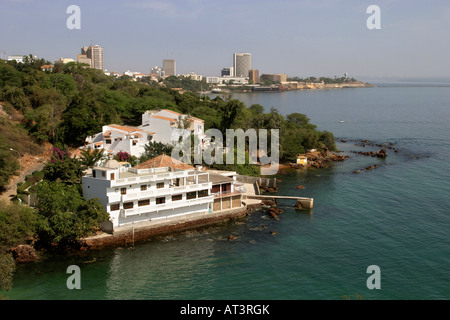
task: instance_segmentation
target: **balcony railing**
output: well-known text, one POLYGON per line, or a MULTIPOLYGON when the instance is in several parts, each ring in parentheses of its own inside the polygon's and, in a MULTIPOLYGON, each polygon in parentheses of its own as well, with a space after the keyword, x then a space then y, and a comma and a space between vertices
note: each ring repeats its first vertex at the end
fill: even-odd
POLYGON ((172 201, 167 203, 161 204, 151 205, 139 207, 128 209, 120 209, 120 214, 122 217, 126 217, 148 213, 153 213, 162 211, 175 209, 185 207, 186 209, 186 214, 190 213, 189 211, 189 207, 196 205, 210 203, 213 201, 214 197, 212 196, 203 197, 187 200, 172 201))
POLYGON ((211 182, 203 183, 181 186, 176 186, 168 188, 153 189, 151 190, 135 192, 127 194, 121 195, 121 198, 117 199, 116 193, 112 193, 108 195, 109 202, 124 201, 130 201, 144 199, 152 197, 161 196, 167 195, 168 196, 181 193, 198 191, 212 188, 211 187, 211 182))

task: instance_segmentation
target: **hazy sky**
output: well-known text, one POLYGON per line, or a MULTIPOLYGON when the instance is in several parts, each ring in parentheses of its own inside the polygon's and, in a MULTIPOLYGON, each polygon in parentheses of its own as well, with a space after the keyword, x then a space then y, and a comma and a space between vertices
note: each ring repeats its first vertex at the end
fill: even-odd
POLYGON ((62 57, 75 59, 83 45, 98 44, 104 48, 105 69, 121 72, 128 70, 148 73, 153 65, 162 66, 162 60, 166 58, 177 59, 177 73, 195 72, 207 76, 218 76, 223 67, 232 66, 233 52, 252 52, 252 67, 263 73, 286 73, 290 76, 342 76, 346 71, 350 76, 387 77, 450 77, 450 0, 421 1, 393 0, 384 1, 376 0, 276 0, 182 0, 69 1, 63 0, 0 0, 0 51, 5 51, 7 55, 33 53, 39 57, 53 61, 62 57), (78 5, 81 10, 81 30, 69 30, 65 24, 70 15, 66 13, 68 5, 78 5), (369 30, 365 24, 371 14, 365 13, 369 5, 378 5, 381 10, 381 30, 369 30))

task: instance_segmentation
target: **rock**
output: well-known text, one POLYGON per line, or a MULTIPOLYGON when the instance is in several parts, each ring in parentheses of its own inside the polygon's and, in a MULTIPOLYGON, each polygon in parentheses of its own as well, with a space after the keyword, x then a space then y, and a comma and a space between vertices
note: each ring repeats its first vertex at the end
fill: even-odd
POLYGON ((16 247, 11 249, 11 251, 16 262, 17 263, 25 263, 34 262, 37 258, 36 253, 34 248, 29 245, 20 245, 16 247))
POLYGON ((265 205, 272 206, 276 206, 277 204, 275 200, 262 200, 262 204, 265 205))
POLYGON ((270 211, 269 209, 269 215, 275 219, 275 220, 279 221, 279 219, 277 215, 274 211, 270 211))
POLYGON ((270 231, 270 234, 272 235, 276 235, 279 234, 275 231, 270 231))
POLYGON ((379 158, 385 158, 387 155, 386 151, 384 148, 376 152, 375 156, 379 158))

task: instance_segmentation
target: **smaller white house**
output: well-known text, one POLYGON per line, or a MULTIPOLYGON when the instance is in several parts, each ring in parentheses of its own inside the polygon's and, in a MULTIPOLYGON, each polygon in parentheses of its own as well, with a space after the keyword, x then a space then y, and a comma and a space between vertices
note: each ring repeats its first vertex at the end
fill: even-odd
POLYGON ((139 157, 145 152, 145 146, 148 142, 153 140, 155 133, 134 127, 124 126, 113 124, 101 127, 103 131, 93 136, 89 136, 85 139, 86 144, 83 148, 101 149, 105 150, 108 155, 116 155, 120 152, 126 152, 131 155, 139 157))

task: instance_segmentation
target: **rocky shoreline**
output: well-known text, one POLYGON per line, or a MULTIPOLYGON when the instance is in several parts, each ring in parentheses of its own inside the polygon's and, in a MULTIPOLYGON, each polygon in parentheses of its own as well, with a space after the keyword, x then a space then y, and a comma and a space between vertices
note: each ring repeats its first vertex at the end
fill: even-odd
POLYGON ((312 167, 310 168, 323 168, 327 167, 330 163, 335 162, 340 162, 344 161, 351 156, 346 155, 346 156, 336 154, 327 150, 319 153, 319 151, 305 153, 303 156, 307 157, 307 164, 303 164, 289 163, 288 167, 298 169, 312 167))

